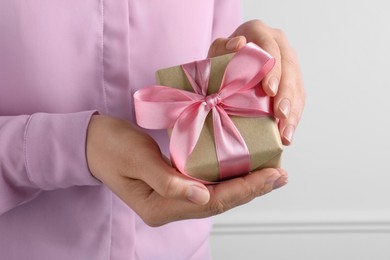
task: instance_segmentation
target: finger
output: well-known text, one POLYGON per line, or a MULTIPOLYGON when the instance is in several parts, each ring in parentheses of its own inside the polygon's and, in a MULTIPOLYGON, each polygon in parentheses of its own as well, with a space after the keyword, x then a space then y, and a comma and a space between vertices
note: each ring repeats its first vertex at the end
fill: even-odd
POLYGON ((210 195, 208 190, 205 185, 197 181, 189 179, 175 169, 167 165, 163 165, 165 166, 152 168, 148 174, 144 173, 142 179, 145 182, 160 195, 165 198, 170 198, 174 199, 187 200, 199 205, 204 205, 209 201, 210 195))
POLYGON ((281 62, 282 58, 280 52, 279 46, 272 36, 265 32, 265 36, 256 39, 255 43, 260 46, 273 57, 275 58, 275 64, 273 68, 264 78, 261 83, 264 91, 266 92, 266 94, 273 97, 277 94, 282 73, 282 69, 283 67, 281 62))
POLYGON ((299 89, 297 89, 297 85, 300 75, 299 67, 295 53, 288 43, 286 39, 283 35, 279 34, 276 38, 278 45, 280 49, 281 57, 281 65, 283 69, 283 73, 280 79, 279 86, 279 92, 275 99, 275 115, 279 118, 288 118, 289 114, 291 110, 292 102, 294 95, 299 89))
POLYGON ((254 172, 243 177, 233 179, 214 185, 207 186, 211 193, 210 201, 205 205, 196 205, 186 202, 174 202, 170 200, 163 201, 164 207, 162 207, 168 211, 163 210, 161 213, 168 217, 165 219, 176 219, 174 220, 193 218, 202 218, 220 214, 234 207, 245 204, 255 198, 266 194, 273 190, 286 184, 288 176, 286 172, 282 169, 262 169, 264 170, 254 172), (176 204, 174 207, 172 203, 176 204))
POLYGON ((172 199, 162 197, 157 193, 138 180, 135 182, 129 182, 124 190, 127 194, 120 197, 131 198, 138 198, 128 202, 128 205, 134 209, 149 226, 160 226, 173 221, 188 219, 209 217, 218 214, 222 213, 232 208, 246 203, 259 196, 265 195, 274 189, 280 188, 287 183, 288 177, 287 173, 282 169, 264 169, 240 178, 237 178, 207 187, 212 195, 210 201, 204 205, 197 205, 188 201, 172 199))
POLYGON ((175 198, 164 197, 142 180, 126 178, 116 183, 115 193, 131 208, 136 212, 147 225, 154 227, 159 226, 178 220, 193 218, 193 212, 198 212, 204 206, 198 205, 188 200, 183 200, 175 198))
POLYGON ((269 168, 254 172, 243 177, 231 180, 227 182, 223 183, 218 186, 214 186, 211 192, 212 196, 208 205, 209 212, 213 215, 219 214, 238 206, 247 203, 257 197, 265 195, 273 190, 281 187, 287 183, 288 177, 287 172, 282 169, 277 169, 269 168))
POLYGON ((274 112, 276 117, 280 119, 279 126, 283 144, 287 145, 291 144, 294 132, 301 118, 305 102, 305 95, 301 75, 297 61, 296 55, 292 48, 288 44, 285 38, 281 38, 276 40, 278 40, 282 56, 283 75, 282 75, 279 87, 279 91, 274 99, 274 112))
POLYGON ((290 82, 284 82, 283 77, 282 79, 280 90, 274 100, 274 108, 275 114, 280 118, 279 123, 279 131, 281 135, 282 143, 285 145, 290 145, 292 142, 294 133, 301 119, 305 103, 305 94, 302 81, 300 79, 290 82))
POLYGON ((262 86, 267 95, 271 96, 275 96, 278 91, 279 84, 282 73, 281 56, 278 44, 274 38, 274 34, 283 33, 279 30, 271 28, 261 21, 259 20, 252 20, 243 24, 237 28, 231 36, 232 37, 239 35, 245 35, 248 42, 254 42, 276 59, 275 65, 273 69, 266 75, 262 81, 262 86))
POLYGON ((296 102, 295 101, 294 106, 287 119, 283 119, 279 120, 279 131, 281 135, 282 143, 285 145, 289 145, 292 143, 295 130, 300 120, 302 112, 302 107, 305 105, 301 102, 296 102))
POLYGON ((262 86, 267 95, 271 96, 275 96, 278 91, 280 79, 281 78, 282 70, 281 58, 279 46, 272 36, 268 33, 264 33, 263 37, 256 38, 254 42, 267 52, 273 57, 275 58, 275 64, 272 70, 266 75, 262 81, 262 86))
POLYGON ((274 114, 280 120, 279 127, 283 145, 289 145, 292 141, 294 132, 300 120, 305 101, 305 95, 299 67, 296 55, 293 49, 289 44, 285 35, 282 30, 268 28, 260 22, 256 28, 259 28, 258 36, 254 38, 255 42, 265 50, 275 57, 276 61, 276 65, 270 73, 266 75, 262 82, 263 88, 268 95, 275 97, 274 102, 274 114))
POLYGON ((236 52, 246 44, 246 38, 243 36, 235 36, 237 37, 229 38, 219 38, 215 40, 212 44, 209 49, 208 56, 209 58, 226 54, 236 52))
POLYGON ((278 31, 267 26, 266 24, 259 20, 253 20, 245 23, 240 26, 231 36, 232 37, 239 35, 245 35, 248 42, 253 42, 259 46, 275 58, 275 64, 273 68, 265 77, 262 81, 262 86, 267 95, 271 96, 275 96, 278 90, 280 79, 282 72, 281 58, 280 51, 278 44, 275 39, 273 34, 278 31))

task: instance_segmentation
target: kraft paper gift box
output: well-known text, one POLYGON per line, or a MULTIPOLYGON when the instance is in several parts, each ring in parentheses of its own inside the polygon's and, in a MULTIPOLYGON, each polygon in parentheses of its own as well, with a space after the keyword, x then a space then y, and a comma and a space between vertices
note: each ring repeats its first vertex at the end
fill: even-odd
MULTIPOLYGON (((230 115, 229 116, 243 138, 249 152, 250 162, 250 171, 271 167, 274 168, 280 166, 282 146, 278 129, 273 115, 253 117, 246 117, 230 115)), ((214 139, 212 113, 208 113, 198 140, 192 152, 187 159, 185 166, 185 174, 193 178, 206 182, 214 182, 223 181, 220 176, 219 164, 216 151, 214 139)), ((195 92, 181 66, 176 66, 156 71, 157 84, 191 92, 195 92)), ((228 54, 210 59, 211 63, 210 75, 208 84, 207 95, 218 92, 227 65, 235 54, 228 54)), ((265 96, 259 84, 255 88, 265 96)), ((249 172, 238 172, 235 176, 242 176, 249 172)), ((245 73, 246 67, 244 66, 240 68, 245 73)), ((168 129, 170 135, 173 129, 168 129)))

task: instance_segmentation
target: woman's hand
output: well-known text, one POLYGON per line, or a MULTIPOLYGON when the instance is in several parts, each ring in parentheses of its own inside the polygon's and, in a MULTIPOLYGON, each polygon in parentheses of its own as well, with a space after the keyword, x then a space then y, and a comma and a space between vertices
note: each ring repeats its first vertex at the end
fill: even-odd
POLYGON ((174 221, 192 218, 202 218, 218 214, 234 207, 248 202, 256 197, 263 195, 276 188, 283 186, 287 181, 287 173, 281 169, 267 169, 252 173, 244 177, 234 179, 215 185, 206 186, 198 182, 187 178, 178 172, 167 163, 154 140, 149 136, 127 122, 107 116, 94 115, 89 124, 86 150, 88 163, 91 173, 106 185, 142 218, 147 225, 158 226, 174 221))
POLYGON ((284 34, 281 30, 275 29, 270 27, 258 20, 253 20, 240 25, 229 38, 220 38, 214 41, 209 50, 209 57, 211 57, 237 51, 248 42, 255 43, 269 53, 276 59, 276 63, 272 71, 263 79, 262 84, 264 91, 270 96, 274 97, 274 111, 275 115, 279 120, 279 129, 283 145, 289 145, 292 141, 294 132, 300 120, 303 110, 305 102, 305 93, 297 58, 295 52, 289 44, 284 34))

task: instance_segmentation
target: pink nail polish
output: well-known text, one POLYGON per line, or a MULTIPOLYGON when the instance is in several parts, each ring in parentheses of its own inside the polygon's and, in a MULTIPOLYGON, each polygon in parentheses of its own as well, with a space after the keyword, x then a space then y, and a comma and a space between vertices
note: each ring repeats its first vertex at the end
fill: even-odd
POLYGON ((225 48, 228 50, 232 51, 237 49, 237 47, 239 44, 241 40, 241 38, 239 37, 236 37, 232 38, 226 43, 225 48))
POLYGON ((284 176, 282 176, 273 183, 273 189, 276 189, 280 188, 288 183, 288 177, 284 176))
POLYGON ((291 105, 289 100, 286 98, 284 98, 279 104, 279 108, 280 112, 284 115, 285 118, 289 118, 288 117, 290 113, 290 109, 291 105))
POLYGON ((275 173, 268 177, 266 181, 266 184, 272 184, 282 176, 279 172, 275 172, 275 173))
POLYGON ((195 204, 202 205, 206 204, 209 200, 210 199, 210 195, 207 189, 205 189, 196 185, 192 185, 189 190, 187 194, 187 199, 195 203, 195 204))
POLYGON ((284 139, 288 141, 288 143, 291 143, 292 141, 293 135, 295 130, 294 126, 290 125, 288 125, 284 130, 283 135, 284 139))
POLYGON ((271 77, 269 81, 269 89, 271 90, 272 94, 272 96, 275 96, 277 94, 279 83, 278 79, 275 77, 271 77))

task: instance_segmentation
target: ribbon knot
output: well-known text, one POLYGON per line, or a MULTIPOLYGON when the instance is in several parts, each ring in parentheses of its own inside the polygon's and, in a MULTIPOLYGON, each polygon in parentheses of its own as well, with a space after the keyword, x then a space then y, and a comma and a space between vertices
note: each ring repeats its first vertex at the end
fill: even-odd
POLYGON ((214 93, 205 97, 205 101, 207 108, 211 110, 212 109, 220 103, 221 103, 221 98, 219 94, 218 93, 214 93))
POLYGON ((187 175, 185 168, 187 160, 197 144, 199 137, 207 116, 211 112, 212 116, 215 146, 219 169, 220 180, 228 179, 248 173, 250 169, 250 162, 249 151, 243 138, 229 116, 230 115, 245 117, 255 117, 272 115, 271 102, 269 98, 258 84, 272 68, 275 62, 274 58, 253 43, 248 43, 235 54, 226 67, 219 90, 213 94, 206 96, 208 87, 211 68, 211 63, 209 59, 186 64, 181 66, 194 92, 163 86, 153 86, 139 90, 134 95, 134 99, 137 122, 141 127, 152 129, 172 128, 170 146, 171 160, 178 170, 187 175))

